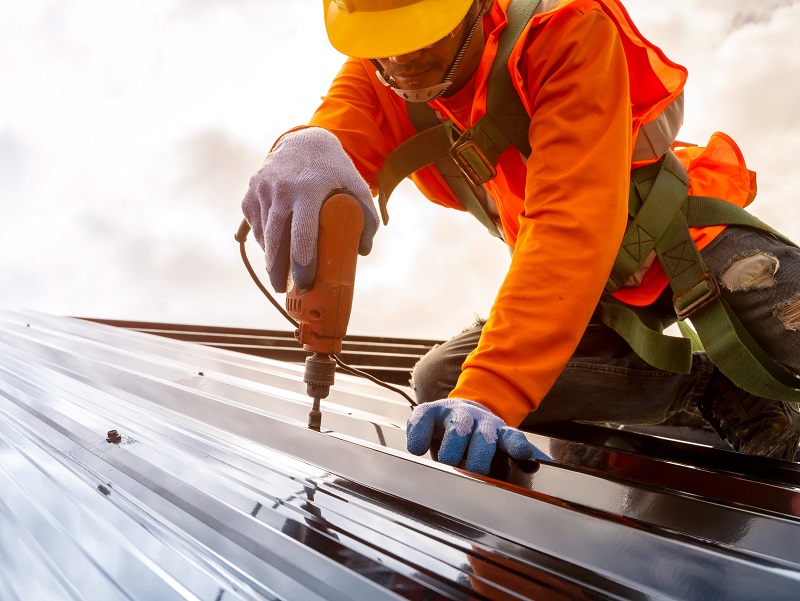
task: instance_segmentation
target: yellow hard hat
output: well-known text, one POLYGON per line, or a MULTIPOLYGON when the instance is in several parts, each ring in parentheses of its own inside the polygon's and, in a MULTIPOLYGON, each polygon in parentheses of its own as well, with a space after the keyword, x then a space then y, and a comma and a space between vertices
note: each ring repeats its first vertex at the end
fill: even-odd
POLYGON ((359 58, 381 58, 405 54, 435 43, 452 32, 465 17, 473 0, 323 0, 326 30, 333 48, 346 55, 359 58))

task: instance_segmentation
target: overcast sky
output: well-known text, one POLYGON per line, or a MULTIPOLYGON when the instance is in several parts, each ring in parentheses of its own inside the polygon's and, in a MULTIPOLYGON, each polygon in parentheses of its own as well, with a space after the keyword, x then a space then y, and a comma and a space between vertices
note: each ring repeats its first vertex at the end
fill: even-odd
MULTIPOLYGON (((279 133, 307 121, 343 59, 327 46, 319 0, 144 0, 138 3, 89 0, 0 0, 0 308, 40 310, 51 314, 282 329, 285 325, 251 282, 240 261, 233 235, 241 219, 239 205, 248 181, 279 133)), ((800 41, 800 0, 629 0, 626 5, 644 34, 690 70, 683 140, 701 143, 714 131, 729 132, 740 145, 751 168, 759 173, 759 196, 752 211, 800 241, 800 41)), ((392 198, 390 226, 379 231, 372 255, 360 261, 350 333, 446 339, 478 315, 486 315, 508 263, 507 250, 467 216, 431 205, 405 183, 392 198)), ((259 271, 264 267, 259 247, 251 239, 248 253, 259 271)))

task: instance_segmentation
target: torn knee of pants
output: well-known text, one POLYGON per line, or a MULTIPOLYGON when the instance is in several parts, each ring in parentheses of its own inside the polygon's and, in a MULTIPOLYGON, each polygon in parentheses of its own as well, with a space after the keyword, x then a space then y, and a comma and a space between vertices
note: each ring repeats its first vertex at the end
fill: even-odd
POLYGON ((774 256, 767 253, 758 253, 751 256, 739 259, 733 262, 720 276, 720 283, 732 292, 743 291, 772 287, 775 283, 775 276, 779 267, 779 260, 774 256))
POLYGON ((787 330, 794 331, 800 330, 800 294, 798 294, 789 301, 779 306, 776 311, 775 314, 779 320, 783 323, 787 330))

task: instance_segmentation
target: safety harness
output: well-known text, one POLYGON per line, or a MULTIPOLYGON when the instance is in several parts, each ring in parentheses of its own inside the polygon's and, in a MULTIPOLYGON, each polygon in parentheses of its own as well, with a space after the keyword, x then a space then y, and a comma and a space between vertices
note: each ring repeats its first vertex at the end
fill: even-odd
MULTIPOLYGON (((757 396, 800 403, 800 378, 769 357, 750 335, 721 296, 715 277, 708 272, 688 228, 718 225, 740 225, 760 229, 790 245, 794 243, 735 204, 720 199, 688 195, 689 181, 687 172, 672 151, 667 151, 658 162, 632 171, 629 199, 629 223, 598 308, 602 321, 621 335, 641 358, 658 369, 679 373, 690 373, 692 350, 704 350, 711 361, 738 386, 757 396), (662 322, 650 308, 628 306, 610 294, 627 282, 651 253, 655 252, 669 280, 682 338, 664 335, 662 322), (691 321, 694 331, 685 323, 691 321)), ((419 133, 397 147, 388 157, 379 175, 379 203, 383 221, 388 222, 387 201, 398 183, 422 167, 434 165, 459 202, 495 236, 502 237, 494 221, 487 214, 474 191, 496 176, 495 166, 501 154, 513 144, 526 159, 531 152, 528 136, 530 119, 511 80, 507 65, 511 52, 541 0, 512 0, 507 11, 508 24, 500 36, 498 50, 489 77, 486 114, 462 133, 452 121, 443 121, 427 103, 406 103, 409 118, 419 133)))

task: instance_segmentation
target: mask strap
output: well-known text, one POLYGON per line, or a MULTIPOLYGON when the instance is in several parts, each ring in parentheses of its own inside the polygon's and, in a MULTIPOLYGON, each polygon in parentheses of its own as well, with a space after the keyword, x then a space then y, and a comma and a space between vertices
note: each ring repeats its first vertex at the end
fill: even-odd
POLYGON ((418 90, 403 90, 398 87, 393 79, 385 74, 379 62, 375 59, 370 60, 376 68, 376 75, 381 83, 390 88, 400 97, 409 102, 429 102, 438 98, 449 88, 452 83, 452 79, 466 52, 482 17, 483 10, 488 0, 484 0, 465 40, 462 45, 442 83, 418 90))

